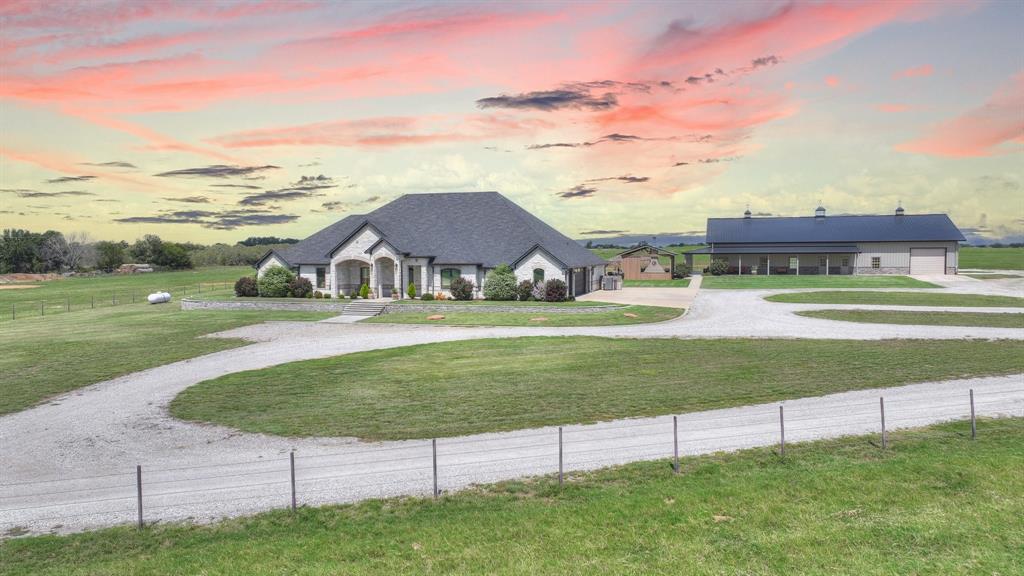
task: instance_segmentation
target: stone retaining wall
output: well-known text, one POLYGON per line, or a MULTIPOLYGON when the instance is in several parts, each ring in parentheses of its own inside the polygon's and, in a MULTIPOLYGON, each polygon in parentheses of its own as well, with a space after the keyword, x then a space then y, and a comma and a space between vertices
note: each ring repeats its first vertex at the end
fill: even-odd
POLYGON ((536 306, 524 305, 520 306, 512 305, 466 305, 437 303, 433 304, 395 304, 387 304, 382 314, 405 312, 428 313, 434 312, 441 313, 450 313, 474 311, 479 312, 518 312, 532 314, 554 313, 559 314, 575 314, 596 313, 626 308, 622 305, 580 306, 536 306))
POLYGON ((181 310, 199 310, 203 309, 222 310, 279 310, 329 312, 341 313, 348 301, 340 301, 308 299, 295 299, 295 301, 269 300, 198 300, 184 297, 181 301, 181 310))

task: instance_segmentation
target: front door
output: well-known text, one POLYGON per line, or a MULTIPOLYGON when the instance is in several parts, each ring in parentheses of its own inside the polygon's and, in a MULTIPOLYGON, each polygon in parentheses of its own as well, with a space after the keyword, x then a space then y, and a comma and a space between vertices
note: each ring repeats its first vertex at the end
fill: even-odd
POLYGON ((422 276, 422 266, 415 265, 413 266, 408 266, 404 289, 407 290, 410 282, 414 284, 417 297, 423 294, 422 276))

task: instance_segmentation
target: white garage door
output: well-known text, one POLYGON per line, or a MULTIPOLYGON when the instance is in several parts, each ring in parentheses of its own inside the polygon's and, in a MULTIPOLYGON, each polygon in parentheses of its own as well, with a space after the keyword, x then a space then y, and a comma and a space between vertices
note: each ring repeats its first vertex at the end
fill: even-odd
POLYGON ((941 275, 945 274, 945 260, 946 252, 944 248, 911 248, 911 274, 920 275, 941 275))

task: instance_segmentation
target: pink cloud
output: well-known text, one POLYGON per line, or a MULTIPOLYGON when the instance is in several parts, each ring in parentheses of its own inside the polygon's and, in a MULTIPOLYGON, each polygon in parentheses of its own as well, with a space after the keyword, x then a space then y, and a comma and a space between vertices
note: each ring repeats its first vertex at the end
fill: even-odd
POLYGON ((924 77, 931 76, 934 71, 932 64, 926 64, 924 65, 910 68, 893 73, 893 79, 907 78, 924 77))
POLYGON ((833 88, 837 87, 841 84, 841 80, 838 76, 831 75, 824 78, 824 83, 828 86, 833 88))
POLYGON ((911 110, 911 106, 906 104, 886 103, 880 103, 875 106, 876 110, 887 113, 900 113, 905 112, 911 110))
POLYGON ((938 124, 920 138, 897 146, 897 150, 947 157, 971 157, 990 156, 1008 151, 1001 147, 1008 143, 1024 144, 1024 73, 1018 73, 996 91, 985 104, 961 115, 938 124))

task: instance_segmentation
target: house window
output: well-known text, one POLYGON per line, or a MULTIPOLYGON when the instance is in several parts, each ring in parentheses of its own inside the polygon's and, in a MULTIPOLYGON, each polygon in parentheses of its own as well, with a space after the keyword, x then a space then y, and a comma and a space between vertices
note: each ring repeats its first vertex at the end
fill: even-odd
POLYGON ((789 260, 789 269, 797 269, 798 267, 799 262, 798 257, 790 257, 789 260))
POLYGON ((445 289, 449 289, 453 280, 461 276, 461 272, 460 269, 454 268, 445 268, 441 270, 441 287, 445 289))
POLYGON ((541 268, 535 268, 533 271, 533 282, 535 283, 544 282, 545 276, 545 271, 541 268))
POLYGON ((366 266, 361 266, 359 272, 359 280, 360 286, 365 285, 370 286, 370 267, 366 266))
POLYGON ((846 267, 850 266, 849 265, 849 257, 842 257, 841 262, 841 266, 846 267))
POLYGON ((316 267, 316 288, 321 289, 326 287, 326 267, 316 267))
POLYGON ((874 269, 879 269, 880 267, 880 257, 872 257, 871 260, 871 267, 874 269))

